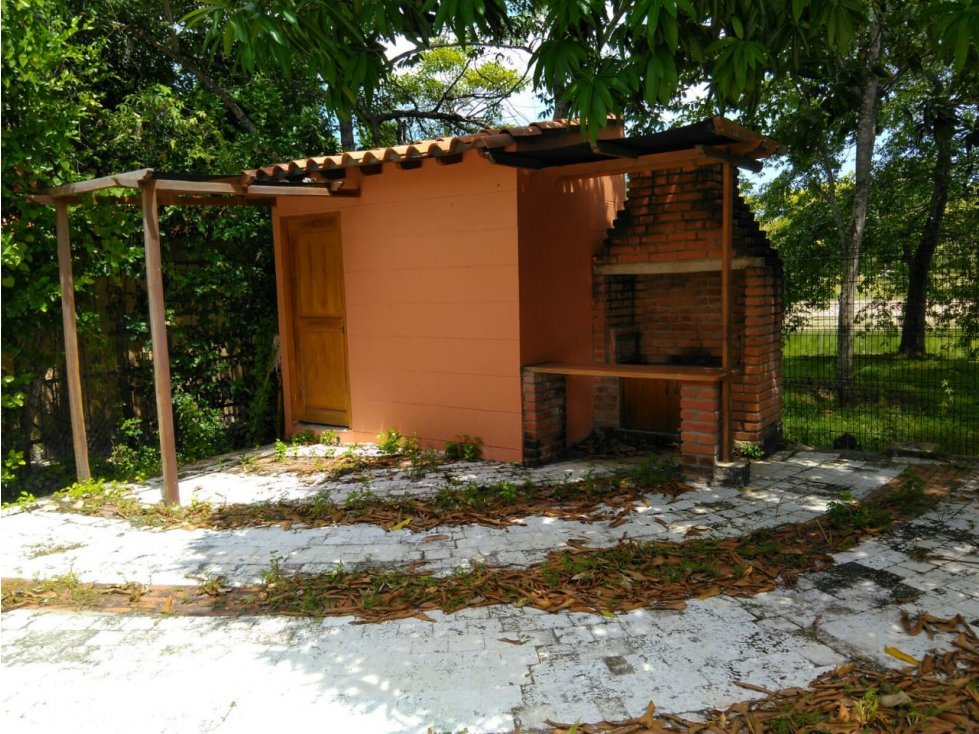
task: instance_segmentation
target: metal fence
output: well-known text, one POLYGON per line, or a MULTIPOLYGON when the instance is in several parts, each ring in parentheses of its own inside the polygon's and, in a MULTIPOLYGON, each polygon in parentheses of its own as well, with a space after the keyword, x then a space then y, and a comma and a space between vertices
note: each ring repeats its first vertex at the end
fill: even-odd
POLYGON ((946 455, 979 455, 979 245, 974 241, 943 241, 932 262, 928 284, 925 356, 910 357, 899 354, 908 287, 908 267, 902 259, 886 262, 867 257, 861 264, 861 275, 857 287, 852 391, 844 391, 837 368, 837 304, 840 262, 823 259, 819 262, 783 254, 787 303, 784 334, 784 435, 790 441, 816 447, 857 448, 868 451, 888 450, 898 444, 915 444, 946 455))

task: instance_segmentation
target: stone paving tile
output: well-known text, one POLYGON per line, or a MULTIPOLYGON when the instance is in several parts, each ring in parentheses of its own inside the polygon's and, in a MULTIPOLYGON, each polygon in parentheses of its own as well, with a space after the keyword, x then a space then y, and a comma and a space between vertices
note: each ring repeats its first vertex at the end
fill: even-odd
MULTIPOLYGON (((811 477, 786 490, 771 475, 795 477, 820 470, 822 453, 794 452, 754 465, 755 477, 747 490, 699 485, 673 502, 659 495, 649 495, 647 508, 638 508, 622 526, 531 517, 505 530, 478 526, 441 527, 420 535, 407 530, 390 532, 373 525, 353 525, 315 529, 267 527, 232 531, 135 529, 122 520, 74 516, 48 511, 3 513, 4 531, 0 544, 3 576, 53 576, 73 572, 83 581, 119 582, 186 583, 188 577, 223 575, 233 584, 253 583, 275 554, 287 570, 324 569, 341 564, 348 568, 367 563, 404 563, 426 560, 428 569, 441 575, 477 562, 521 565, 537 562, 572 538, 587 540, 593 546, 611 546, 626 537, 642 540, 681 540, 692 527, 705 528, 718 537, 739 534, 763 527, 806 520, 820 514, 843 487, 859 497, 894 478, 902 468, 891 465, 876 468, 870 476, 837 463, 831 469, 832 485, 811 477), (448 534, 450 539, 426 543, 418 550, 424 535, 448 534), (59 547, 78 543, 83 547, 57 552, 59 547), (111 566, 102 562, 107 556, 113 558, 111 566)), ((575 460, 536 470, 495 463, 453 464, 444 468, 453 481, 498 481, 501 476, 518 481, 556 477, 574 481, 590 474, 613 471, 610 462, 597 465, 575 460)), ((219 472, 183 481, 211 484, 196 497, 261 501, 287 487, 284 478, 219 472), (235 482, 245 482, 236 495, 227 489, 235 482)), ((418 489, 402 470, 383 471, 398 477, 396 494, 418 489)), ((317 491, 335 491, 334 483, 320 486, 317 491)), ((309 487, 302 487, 289 497, 304 496, 309 487)))
MULTIPOLYGON (((284 726, 370 733, 439 731, 510 732, 519 721, 527 732, 543 730, 547 719, 592 721, 638 715, 652 699, 660 709, 691 716, 755 695, 735 685, 737 679, 772 688, 801 685, 838 663, 853 659, 888 668, 903 665, 882 650, 891 644, 914 656, 948 644, 949 635, 909 637, 900 631, 900 609, 948 616, 960 612, 979 626, 979 473, 964 488, 925 516, 837 556, 834 568, 799 578, 797 585, 738 600, 724 596, 692 601, 684 612, 639 610, 610 617, 500 606, 430 614, 435 622, 408 619, 369 625, 350 624, 350 617, 316 620, 281 617, 208 618, 116 615, 23 609, 3 613, 0 624, 5 673, 18 684, 0 687, 0 718, 7 732, 256 732, 284 726)), ((15 570, 70 570, 114 581, 121 574, 142 582, 195 568, 230 569, 238 580, 256 576, 274 551, 287 560, 327 567, 352 547, 354 559, 401 547, 403 559, 419 552, 420 537, 407 533, 376 533, 363 526, 310 531, 255 528, 231 533, 136 531, 113 520, 79 523, 54 513, 4 514, 0 539, 4 576, 15 570), (70 537, 85 547, 31 558, 39 537, 53 547, 70 537)), ((811 515, 847 481, 856 495, 898 474, 900 466, 866 463, 850 471, 835 455, 797 451, 755 467, 751 491, 698 487, 693 503, 678 510, 658 497, 651 501, 672 514, 669 531, 648 519, 614 529, 538 519, 506 532, 483 528, 446 528, 452 539, 424 553, 443 551, 445 568, 484 553, 503 558, 533 558, 575 536, 597 544, 658 527, 659 537, 678 537, 682 527, 704 526, 719 534, 811 515), (832 485, 808 477, 780 495, 773 485, 823 468, 832 485), (742 516, 696 512, 710 502, 730 503, 742 516)))

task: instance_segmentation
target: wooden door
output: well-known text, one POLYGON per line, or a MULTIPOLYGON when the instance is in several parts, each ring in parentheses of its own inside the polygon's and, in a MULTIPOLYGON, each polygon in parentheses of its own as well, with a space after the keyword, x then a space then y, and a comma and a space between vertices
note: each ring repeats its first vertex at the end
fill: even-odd
POLYGON ((679 382, 675 380, 623 379, 621 395, 621 428, 659 433, 678 434, 680 426, 680 397, 679 382))
POLYGON ((350 426, 350 404, 346 339, 346 322, 342 254, 339 215, 331 214, 284 219, 284 261, 290 270, 290 284, 293 348, 291 373, 293 418, 297 421, 342 426, 350 426))

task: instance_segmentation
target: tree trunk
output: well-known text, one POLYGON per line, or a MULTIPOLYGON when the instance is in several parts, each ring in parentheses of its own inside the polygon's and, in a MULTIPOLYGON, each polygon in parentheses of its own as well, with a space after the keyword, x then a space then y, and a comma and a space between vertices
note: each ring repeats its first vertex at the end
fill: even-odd
POLYGON ((875 13, 872 20, 865 62, 866 69, 856 133, 856 154, 853 209, 849 229, 842 243, 842 278, 838 303, 837 348, 837 386, 838 401, 841 406, 852 403, 855 398, 854 373, 854 326, 856 293, 860 269, 860 255, 867 215, 880 90, 879 79, 873 70, 880 58, 882 43, 882 27, 880 17, 875 13))
POLYGON ((917 248, 909 262, 909 279, 903 318, 901 343, 898 350, 899 354, 910 357, 923 357, 926 353, 925 341, 927 296, 930 266, 937 247, 947 203, 951 172, 953 121, 940 115, 932 124, 937 148, 937 155, 932 177, 933 187, 927 216, 917 248))
POLYGON ((570 106, 569 102, 561 98, 560 93, 556 92, 555 95, 555 99, 553 119, 556 120, 564 120, 568 118, 570 111, 570 106))
POLYGON ((356 145, 354 137, 354 130, 353 119, 352 116, 345 119, 340 117, 339 123, 340 143, 342 151, 347 152, 352 151, 356 149, 356 145))

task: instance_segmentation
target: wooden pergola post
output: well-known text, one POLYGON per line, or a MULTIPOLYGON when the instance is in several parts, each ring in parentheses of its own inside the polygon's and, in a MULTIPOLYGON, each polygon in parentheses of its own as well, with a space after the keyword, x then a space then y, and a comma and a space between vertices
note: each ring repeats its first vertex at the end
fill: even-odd
POLYGON ((170 371, 165 315, 157 193, 155 180, 141 181, 147 290, 148 294, 155 393, 157 409, 163 477, 162 497, 165 504, 179 503, 178 470, 176 454, 170 371))
POLYGON ((81 482, 91 478, 87 442, 76 323, 76 317, 69 227, 68 204, 59 199, 55 204, 56 220, 57 249, 63 318, 63 326, 65 346, 66 372, 77 480, 81 482))
POLYGON ((722 165, 722 225, 721 258, 722 354, 721 365, 724 375, 721 387, 721 460, 729 463, 731 459, 731 264, 733 245, 733 195, 734 179, 731 162, 724 161, 722 165))

